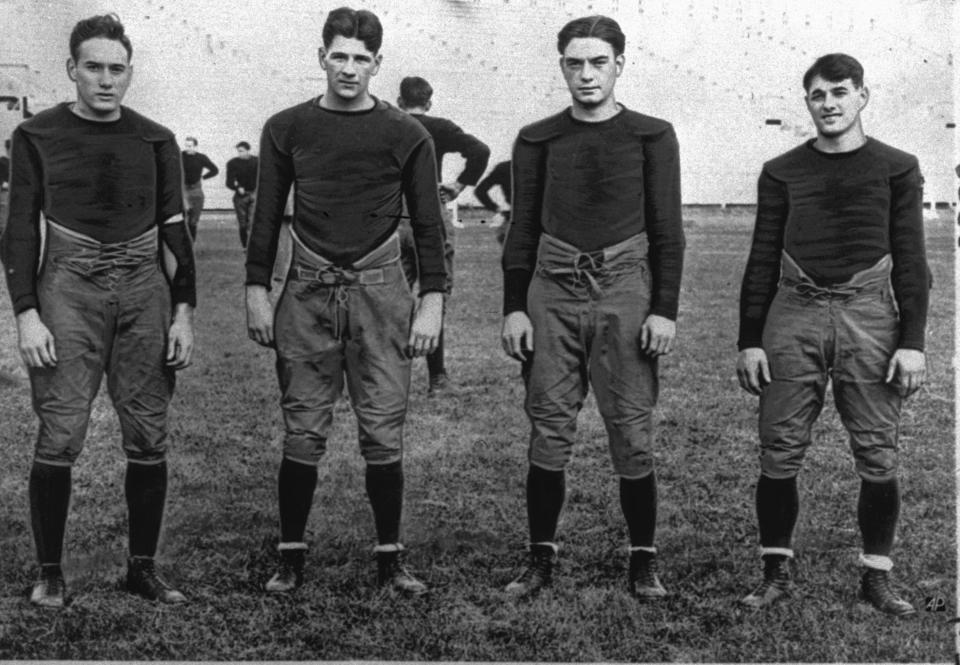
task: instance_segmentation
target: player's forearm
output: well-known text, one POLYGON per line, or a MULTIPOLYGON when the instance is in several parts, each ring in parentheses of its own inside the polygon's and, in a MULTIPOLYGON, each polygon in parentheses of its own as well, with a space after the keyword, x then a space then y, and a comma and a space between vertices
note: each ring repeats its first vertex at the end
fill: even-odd
POLYGON ((181 218, 162 225, 160 232, 165 259, 164 263, 170 287, 172 302, 176 305, 187 305, 192 308, 196 306, 196 275, 192 241, 185 222, 181 218))

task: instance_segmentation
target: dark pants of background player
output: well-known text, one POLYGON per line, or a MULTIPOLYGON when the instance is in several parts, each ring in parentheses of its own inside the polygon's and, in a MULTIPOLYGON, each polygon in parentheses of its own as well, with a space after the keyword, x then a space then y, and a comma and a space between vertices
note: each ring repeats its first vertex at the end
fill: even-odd
POLYGON ((233 197, 234 208, 236 213, 241 244, 245 249, 247 246, 248 235, 254 212, 255 200, 255 192, 248 191, 244 194, 235 193, 233 197))
POLYGON ((204 206, 205 198, 203 189, 201 183, 186 186, 184 192, 187 223, 192 240, 196 240, 197 236, 199 219, 204 206))

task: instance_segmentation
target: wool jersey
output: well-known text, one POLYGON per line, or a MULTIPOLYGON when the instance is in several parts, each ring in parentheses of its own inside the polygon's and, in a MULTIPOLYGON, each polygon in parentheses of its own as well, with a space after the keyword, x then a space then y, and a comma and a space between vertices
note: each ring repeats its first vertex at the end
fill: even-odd
POLYGON ((472 135, 465 132, 455 123, 449 119, 423 114, 410 114, 415 118, 425 127, 433 140, 437 165, 437 181, 442 181, 442 163, 445 155, 451 153, 459 153, 465 160, 464 168, 457 180, 465 186, 472 186, 477 183, 485 170, 489 159, 490 151, 487 145, 472 135))
POLYGON ((922 220, 922 179, 916 157, 868 137, 864 145, 853 151, 829 154, 815 149, 813 139, 764 164, 758 183, 757 215, 750 254, 741 287, 739 348, 760 347, 764 323, 779 282, 781 253, 785 251, 818 286, 827 287, 847 282, 854 274, 873 265, 888 253, 893 259, 891 281, 900 312, 900 348, 923 350, 929 287, 922 220))
POLYGON ((238 156, 231 159, 227 162, 226 169, 226 186, 230 189, 235 191, 241 187, 247 192, 251 192, 256 191, 258 174, 258 158, 252 154, 244 158, 238 156))
POLYGON ((198 152, 190 153, 184 150, 182 153, 182 160, 184 175, 184 181, 187 186, 194 186, 198 184, 203 180, 215 177, 219 172, 218 167, 211 161, 207 155, 198 152), (204 174, 204 169, 208 171, 204 174))
POLYGON ((436 179, 436 165, 432 140, 422 125, 409 115, 375 98, 372 109, 348 113, 323 109, 317 98, 277 113, 267 121, 262 132, 256 206, 247 255, 247 283, 269 287, 284 209, 290 187, 294 187, 293 229, 307 248, 340 266, 348 266, 384 242, 397 229, 406 200, 420 264, 421 292, 442 291, 445 285, 441 208, 436 179))
POLYGON ((578 248, 582 252, 595 252, 644 231, 648 234, 652 278, 651 313, 676 320, 685 241, 682 225, 679 156, 679 146, 671 123, 623 108, 613 117, 601 122, 576 121, 569 109, 521 129, 514 146, 512 225, 505 244, 502 262, 504 273, 504 314, 526 310, 526 292, 535 267, 540 233, 546 233, 578 248))
POLYGON ((40 222, 41 214, 51 221, 102 243, 113 243, 131 239, 183 212, 180 152, 172 132, 123 105, 119 120, 108 122, 90 121, 74 114, 67 103, 62 103, 21 123, 12 136, 10 206, 8 226, 3 238, 3 258, 15 313, 36 305, 35 286, 41 247, 40 222))

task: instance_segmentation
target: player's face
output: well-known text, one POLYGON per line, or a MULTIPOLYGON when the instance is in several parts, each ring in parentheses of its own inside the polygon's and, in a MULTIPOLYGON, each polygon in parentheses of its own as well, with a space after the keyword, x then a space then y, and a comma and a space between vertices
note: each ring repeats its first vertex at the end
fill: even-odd
POLYGON ((77 90, 77 99, 75 110, 78 115, 94 120, 105 121, 114 120, 120 117, 120 105, 129 85, 132 75, 132 70, 126 50, 119 41, 103 38, 93 38, 80 43, 77 60, 70 58, 67 63, 68 76, 75 82, 77 90))
POLYGON ((819 135, 831 138, 839 137, 858 125, 859 115, 869 99, 869 93, 865 86, 858 87, 848 78, 838 82, 828 81, 817 75, 811 82, 805 98, 806 104, 819 135))
POLYGON ((190 140, 186 140, 185 143, 185 147, 186 151, 191 152, 195 151, 196 149, 196 144, 194 141, 190 140))
POLYGON ((571 39, 560 59, 561 69, 575 104, 588 108, 596 108, 611 100, 616 81, 623 69, 624 55, 616 56, 611 44, 599 38, 590 37, 571 39))
POLYGON ((327 76, 327 93, 335 104, 347 106, 364 103, 367 98, 370 79, 378 73, 382 56, 367 49, 363 41, 355 38, 347 38, 337 34, 328 47, 320 48, 320 63, 327 76))

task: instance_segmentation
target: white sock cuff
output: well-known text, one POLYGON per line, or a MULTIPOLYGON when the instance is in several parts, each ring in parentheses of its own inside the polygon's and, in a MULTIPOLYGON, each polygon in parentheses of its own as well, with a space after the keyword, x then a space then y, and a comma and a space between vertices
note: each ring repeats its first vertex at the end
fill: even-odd
POLYGON ((760 547, 760 552, 761 556, 768 555, 778 555, 785 556, 789 558, 794 558, 794 551, 790 548, 766 547, 760 547))
POLYGON ((653 546, 628 546, 628 552, 633 553, 633 552, 642 551, 648 552, 652 554, 657 554, 657 548, 653 546))
POLYGON ((308 546, 305 542, 280 542, 277 547, 278 551, 308 550, 308 546))
POLYGON ((859 556, 859 563, 865 567, 889 572, 893 567, 893 562, 891 558, 883 555, 867 554, 861 552, 859 556))
POLYGON ((405 550, 404 546, 400 543, 391 543, 389 544, 379 544, 373 547, 373 553, 401 552, 405 550))
POLYGON ((540 542, 534 543, 532 542, 528 544, 531 549, 533 545, 548 546, 553 550, 554 554, 558 553, 559 547, 558 545, 552 542, 540 542))

